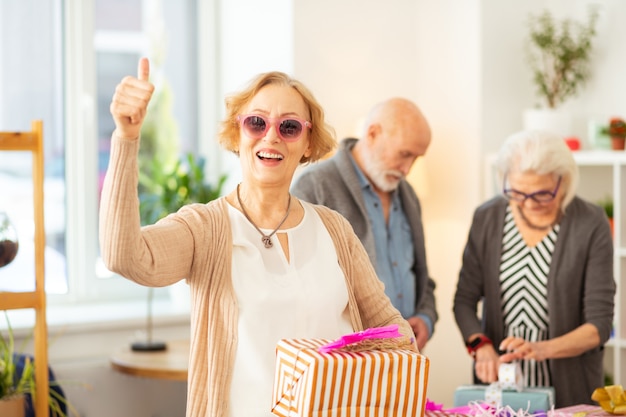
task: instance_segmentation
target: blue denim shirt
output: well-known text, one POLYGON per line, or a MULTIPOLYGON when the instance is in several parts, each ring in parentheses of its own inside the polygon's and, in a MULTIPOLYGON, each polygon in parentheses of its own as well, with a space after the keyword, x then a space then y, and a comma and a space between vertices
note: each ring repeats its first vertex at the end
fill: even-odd
POLYGON ((424 320, 431 336, 433 331, 433 326, 429 317, 423 314, 416 314, 415 279, 412 269, 414 262, 414 248, 410 226, 402 207, 398 191, 393 192, 388 224, 386 224, 381 201, 367 178, 352 158, 353 164, 360 182, 367 212, 375 238, 376 256, 375 270, 380 280, 384 283, 385 291, 392 303, 406 319, 417 315, 424 320))

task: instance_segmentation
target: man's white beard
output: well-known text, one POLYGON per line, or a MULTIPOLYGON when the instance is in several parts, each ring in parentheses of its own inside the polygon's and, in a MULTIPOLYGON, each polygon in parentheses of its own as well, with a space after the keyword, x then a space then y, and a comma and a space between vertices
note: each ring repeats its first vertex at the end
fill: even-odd
POLYGON ((400 182, 404 177, 402 173, 396 170, 386 170, 379 161, 367 158, 366 163, 366 172, 376 187, 384 192, 390 192, 395 190, 398 186, 400 182))

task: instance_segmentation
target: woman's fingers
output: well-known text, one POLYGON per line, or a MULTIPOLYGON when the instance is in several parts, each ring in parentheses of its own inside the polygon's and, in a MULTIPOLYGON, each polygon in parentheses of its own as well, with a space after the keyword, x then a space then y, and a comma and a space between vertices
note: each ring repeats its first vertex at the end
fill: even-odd
POLYGON ((500 357, 500 362, 507 363, 516 360, 524 359, 545 360, 547 355, 544 348, 545 344, 544 342, 530 342, 521 338, 513 337, 508 337, 502 341, 499 347, 499 350, 504 352, 500 357))

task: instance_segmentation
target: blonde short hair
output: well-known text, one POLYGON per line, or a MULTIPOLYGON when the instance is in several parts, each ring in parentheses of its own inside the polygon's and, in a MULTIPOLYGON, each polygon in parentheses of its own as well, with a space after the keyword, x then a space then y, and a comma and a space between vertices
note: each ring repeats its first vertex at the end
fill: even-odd
POLYGON ((291 87, 299 93, 308 109, 309 113, 308 118, 312 125, 309 135, 311 151, 310 157, 303 156, 299 163, 314 162, 322 158, 337 147, 333 128, 325 122, 323 109, 308 88, 299 81, 292 78, 284 73, 275 71, 260 74, 250 81, 247 87, 240 91, 229 96, 225 99, 226 115, 220 126, 218 141, 225 149, 238 153, 240 137, 240 129, 237 117, 241 112, 243 107, 264 87, 273 84, 291 87))

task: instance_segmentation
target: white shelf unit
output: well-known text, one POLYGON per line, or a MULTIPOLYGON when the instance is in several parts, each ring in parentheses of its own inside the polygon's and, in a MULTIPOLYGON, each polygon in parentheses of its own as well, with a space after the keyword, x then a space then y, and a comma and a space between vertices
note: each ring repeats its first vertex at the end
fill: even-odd
POLYGON ((612 197, 614 204, 614 275, 617 286, 617 290, 615 298, 614 333, 606 347, 605 356, 605 369, 612 377, 615 384, 626 385, 626 151, 603 151, 597 150, 574 152, 574 156, 579 168, 580 176, 579 195, 589 201, 596 202, 608 196, 612 197))
MULTIPOLYGON (((617 286, 615 300, 614 331, 613 335, 605 348, 605 371, 610 374, 615 384, 626 385, 626 151, 597 150, 573 151, 574 158, 579 168, 580 180, 577 195, 591 202, 598 202, 610 196, 614 203, 614 275, 617 286)), ((501 191, 502 184, 497 184, 494 176, 495 155, 487 155, 485 167, 484 198, 486 199, 501 191)))

